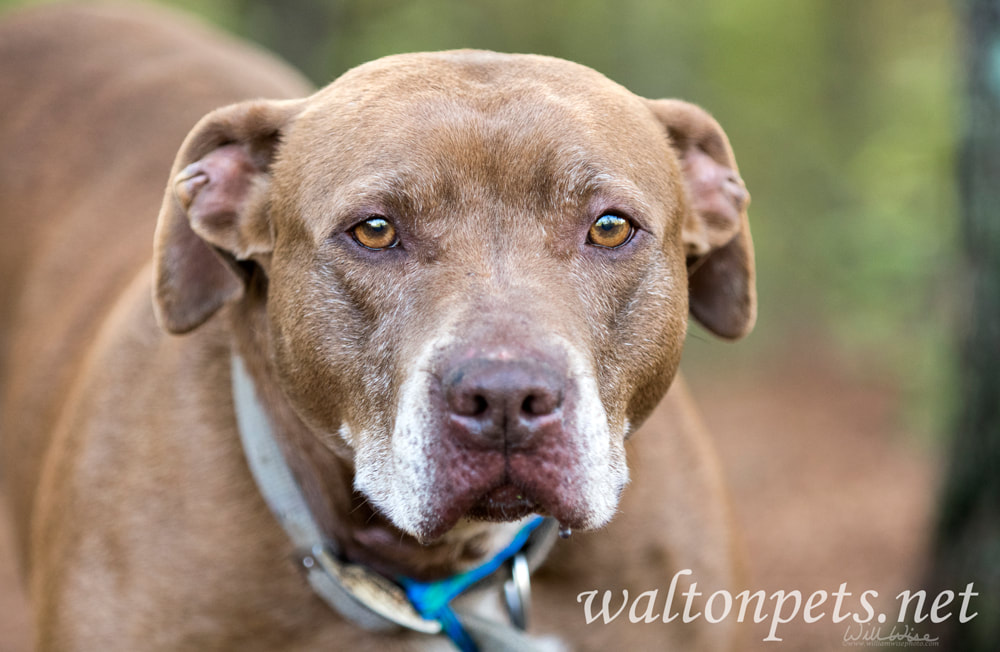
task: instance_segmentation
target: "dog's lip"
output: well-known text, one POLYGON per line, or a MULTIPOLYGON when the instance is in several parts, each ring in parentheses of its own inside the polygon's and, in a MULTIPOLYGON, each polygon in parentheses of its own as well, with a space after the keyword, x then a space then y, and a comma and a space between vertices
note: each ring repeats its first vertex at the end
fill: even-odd
POLYGON ((522 519, 532 513, 543 513, 541 507, 526 491, 510 482, 504 482, 489 490, 479 497, 466 513, 467 517, 474 519, 495 522, 508 522, 522 519))

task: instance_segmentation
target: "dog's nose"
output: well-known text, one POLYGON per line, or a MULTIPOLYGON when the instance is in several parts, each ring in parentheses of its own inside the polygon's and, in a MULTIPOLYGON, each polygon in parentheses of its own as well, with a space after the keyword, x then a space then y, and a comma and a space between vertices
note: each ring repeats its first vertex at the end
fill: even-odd
POLYGON ((543 362, 531 360, 502 360, 475 358, 463 362, 452 369, 443 379, 443 389, 450 418, 461 436, 472 443, 497 448, 524 445, 543 428, 559 422, 564 390, 564 376, 543 362))

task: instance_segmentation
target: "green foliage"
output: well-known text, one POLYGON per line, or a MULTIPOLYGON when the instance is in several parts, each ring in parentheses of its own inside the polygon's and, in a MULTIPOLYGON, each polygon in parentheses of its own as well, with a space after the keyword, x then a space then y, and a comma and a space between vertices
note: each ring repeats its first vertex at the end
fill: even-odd
MULTIPOLYGON (((757 333, 745 344, 724 350, 726 357, 762 359, 777 352, 786 340, 810 335, 843 352, 869 373, 883 374, 887 368, 903 386, 917 409, 911 415, 924 430, 941 424, 926 417, 947 407, 929 398, 946 396, 950 371, 950 316, 959 302, 951 293, 957 224, 953 168, 958 70, 954 8, 943 0, 708 0, 701 2, 562 0, 175 0, 171 2, 278 51, 320 84, 365 61, 391 53, 466 47, 551 54, 592 66, 641 95, 684 97, 712 111, 728 131, 753 199, 751 215, 758 258, 760 317, 757 333)), ((695 341, 689 363, 714 356, 713 347, 695 341)))

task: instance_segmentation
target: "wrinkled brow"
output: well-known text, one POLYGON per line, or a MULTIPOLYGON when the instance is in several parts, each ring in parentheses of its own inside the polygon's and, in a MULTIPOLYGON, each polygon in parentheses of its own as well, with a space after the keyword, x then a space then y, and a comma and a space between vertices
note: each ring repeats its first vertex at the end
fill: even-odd
POLYGON ((369 214, 384 214, 403 220, 431 219, 458 210, 473 209, 478 202, 497 202, 520 212, 551 216, 555 219, 571 213, 584 216, 593 210, 616 209, 640 215, 650 212, 648 199, 633 181, 579 151, 568 157, 565 151, 556 156, 551 152, 533 159, 524 166, 497 166, 473 169, 448 161, 421 166, 419 170, 400 168, 375 171, 333 190, 330 197, 332 210, 330 228, 345 228, 369 214))
POLYGON ((494 174, 455 169, 451 166, 430 167, 417 174, 396 170, 375 174, 351 183, 348 192, 360 204, 377 204, 394 213, 402 215, 425 215, 434 213, 444 206, 461 204, 471 198, 485 197, 514 204, 524 203, 536 208, 547 209, 558 208, 566 204, 584 204, 595 195, 613 196, 644 209, 648 208, 643 194, 635 183, 590 161, 580 161, 567 166, 554 164, 551 160, 540 159, 522 169, 496 170, 494 174))
POLYGON ((450 174, 445 173, 439 166, 430 166, 418 173, 412 173, 401 170, 391 170, 380 172, 358 180, 350 184, 350 192, 356 203, 377 205, 395 216, 428 215, 438 212, 442 206, 458 203, 462 200, 459 182, 450 174))

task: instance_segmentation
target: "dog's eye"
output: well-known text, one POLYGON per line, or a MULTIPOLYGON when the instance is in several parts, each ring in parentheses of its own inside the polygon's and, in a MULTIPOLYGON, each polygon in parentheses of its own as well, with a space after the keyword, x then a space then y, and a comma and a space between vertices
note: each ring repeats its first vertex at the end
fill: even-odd
POLYGON ((356 242, 369 249, 380 250, 395 247, 399 242, 395 227, 386 219, 380 216, 373 216, 351 228, 351 233, 356 242))
POLYGON ((629 220, 614 214, 604 214, 593 223, 588 232, 588 243, 605 248, 615 248, 627 244, 634 234, 634 228, 629 220))

